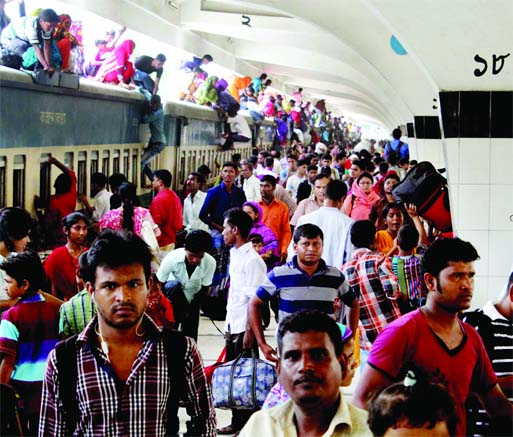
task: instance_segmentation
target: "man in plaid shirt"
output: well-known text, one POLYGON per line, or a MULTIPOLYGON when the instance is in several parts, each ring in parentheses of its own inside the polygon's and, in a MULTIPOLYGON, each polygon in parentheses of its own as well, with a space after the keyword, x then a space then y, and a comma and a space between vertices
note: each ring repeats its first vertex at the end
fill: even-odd
POLYGON ((154 436, 177 435, 179 425, 176 406, 179 400, 183 401, 191 420, 187 423, 188 435, 216 436, 216 419, 210 388, 206 380, 201 357, 194 341, 180 333, 163 331, 145 314, 148 292, 152 285, 151 270, 151 252, 144 241, 132 233, 105 230, 96 239, 87 253, 86 286, 97 308, 97 314, 80 334, 67 340, 75 346, 66 351, 65 346, 70 343, 61 343, 50 353, 44 378, 39 436, 56 436, 73 435, 111 437, 118 436, 154 436), (75 368, 75 381, 69 381, 70 372, 68 368, 75 368), (169 352, 174 347, 176 356, 169 352), (57 349, 68 354, 57 353, 57 349))
POLYGON ((397 300, 400 294, 397 280, 392 270, 391 260, 380 252, 370 250, 374 242, 375 228, 369 220, 362 220, 354 223, 351 229, 351 241, 357 249, 353 253, 353 259, 342 266, 342 272, 347 279, 351 290, 358 297, 360 308, 361 349, 369 351, 373 342, 386 325, 401 316, 397 300))

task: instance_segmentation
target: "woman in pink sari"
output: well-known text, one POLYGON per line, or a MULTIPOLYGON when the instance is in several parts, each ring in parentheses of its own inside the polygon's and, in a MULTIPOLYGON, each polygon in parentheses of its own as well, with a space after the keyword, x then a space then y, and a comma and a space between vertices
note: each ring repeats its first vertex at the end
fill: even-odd
POLYGON ((108 56, 100 67, 94 79, 101 82, 117 84, 126 87, 133 84, 133 77, 135 73, 134 67, 132 63, 129 59, 135 47, 135 42, 132 40, 125 40, 111 53, 108 56))
POLYGON ((344 213, 355 220, 368 220, 373 204, 379 200, 379 196, 372 190, 374 178, 370 173, 364 172, 357 179, 353 184, 351 194, 346 197, 343 206, 344 213))

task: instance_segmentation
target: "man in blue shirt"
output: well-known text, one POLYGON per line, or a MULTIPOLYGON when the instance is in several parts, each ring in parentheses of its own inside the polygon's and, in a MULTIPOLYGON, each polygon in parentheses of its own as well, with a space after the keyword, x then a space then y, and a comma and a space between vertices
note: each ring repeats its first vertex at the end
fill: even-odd
POLYGON ((347 324, 354 333, 358 327, 359 313, 358 299, 349 288, 346 279, 339 269, 328 265, 322 259, 324 234, 317 225, 307 223, 296 228, 293 239, 295 255, 292 261, 282 266, 275 267, 268 275, 267 279, 256 291, 249 304, 248 313, 251 327, 260 348, 267 360, 277 362, 276 351, 266 342, 262 327, 261 308, 274 296, 278 296, 279 322, 288 315, 304 309, 315 309, 327 314, 334 319, 341 319, 345 313, 340 311, 343 302, 350 309, 346 316, 348 320, 347 324))
POLYGON ((398 163, 400 159, 406 158, 409 159, 409 148, 408 144, 403 142, 400 140, 402 133, 400 129, 397 128, 393 130, 392 135, 394 139, 385 147, 384 156, 389 163, 392 156, 395 163, 398 163))
POLYGON ((208 191, 199 215, 200 220, 209 226, 211 235, 213 240, 214 251, 213 255, 216 260, 216 267, 210 291, 210 297, 205 299, 202 308, 204 313, 213 318, 220 320, 224 320, 226 309, 226 298, 228 290, 227 285, 228 281, 229 247, 225 243, 222 236, 224 219, 224 213, 228 210, 235 207, 241 208, 246 201, 246 197, 243 190, 235 185, 234 182, 237 175, 237 167, 235 163, 231 162, 225 162, 222 167, 221 176, 222 182, 208 191))
POLYGON ((237 166, 232 162, 224 162, 221 173, 222 182, 217 186, 212 188, 208 191, 202 208, 200 212, 199 217, 202 221, 208 225, 210 229, 222 233, 223 229, 224 214, 228 209, 236 207, 241 208, 246 201, 245 195, 242 189, 236 186, 234 182, 237 175, 237 166))

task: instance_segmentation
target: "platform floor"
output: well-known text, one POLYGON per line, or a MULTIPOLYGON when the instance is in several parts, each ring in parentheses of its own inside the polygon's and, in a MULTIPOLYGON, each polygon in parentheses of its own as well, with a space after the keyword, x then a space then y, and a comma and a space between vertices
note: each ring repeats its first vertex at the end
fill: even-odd
MULTIPOLYGON (((201 316, 198 337, 198 346, 203 358, 205 366, 214 363, 219 355, 224 345, 224 339, 222 335, 208 318, 201 316)), ((231 410, 226 410, 216 409, 218 428, 229 425, 231 420, 231 410)), ((276 328, 276 324, 273 319, 269 328, 265 331, 267 342, 274 347, 276 347, 276 342, 274 336, 276 328)), ((345 399, 350 399, 359 376, 359 370, 357 370, 351 386, 344 389, 345 399)), ((188 416, 184 408, 180 408, 179 413, 181 424, 180 432, 183 433, 186 431, 185 424, 188 416)), ((219 330, 223 332, 224 322, 220 321, 214 321, 219 330)))

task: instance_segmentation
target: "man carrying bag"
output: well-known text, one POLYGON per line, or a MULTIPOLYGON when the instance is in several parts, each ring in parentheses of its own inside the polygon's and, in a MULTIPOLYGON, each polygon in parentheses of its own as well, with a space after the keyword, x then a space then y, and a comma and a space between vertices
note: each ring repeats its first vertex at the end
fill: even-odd
MULTIPOLYGON (((257 288, 266 278, 266 266, 264 262, 248 240, 249 233, 253 224, 250 216, 240 208, 233 208, 226 211, 222 234, 225 244, 231 246, 229 271, 230 279, 225 327, 226 353, 226 362, 242 357, 243 350, 252 350, 253 359, 258 356, 258 347, 248 323, 247 318, 248 305, 251 298, 255 293, 257 288)), ((232 434, 240 431, 255 409, 240 409, 232 409, 232 424, 217 430, 219 435, 232 434)), ((256 368, 234 365, 234 372, 255 375, 256 368)), ((235 401, 233 397, 233 393, 230 393, 230 398, 235 401)), ((255 383, 251 388, 255 391, 255 383)), ((253 382, 257 382, 253 376, 253 382)))

